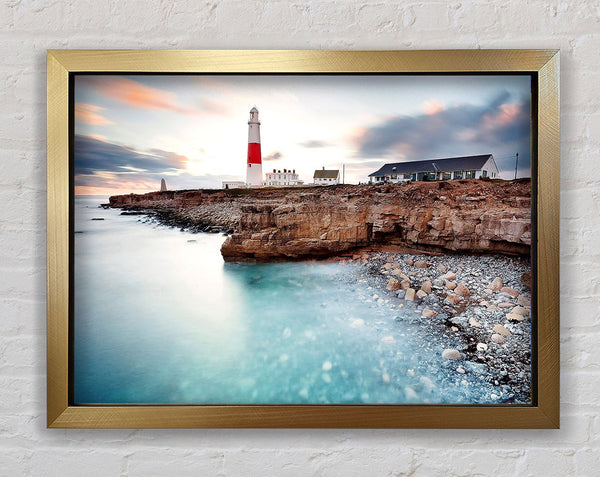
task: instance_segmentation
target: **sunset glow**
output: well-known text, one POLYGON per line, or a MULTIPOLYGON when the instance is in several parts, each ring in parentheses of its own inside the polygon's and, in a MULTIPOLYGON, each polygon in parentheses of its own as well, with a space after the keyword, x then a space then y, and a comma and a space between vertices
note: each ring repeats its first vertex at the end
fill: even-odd
POLYGON ((311 183, 314 169, 346 167, 346 183, 366 182, 368 175, 386 162, 491 153, 496 158, 502 177, 509 178, 514 172, 514 153, 519 152, 520 177, 529 176, 530 152, 530 78, 526 76, 306 76, 80 75, 75 79, 75 194, 107 195, 158 190, 161 178, 165 178, 169 189, 220 188, 222 180, 245 180, 248 111, 255 105, 260 112, 263 170, 293 168, 306 183, 311 183))

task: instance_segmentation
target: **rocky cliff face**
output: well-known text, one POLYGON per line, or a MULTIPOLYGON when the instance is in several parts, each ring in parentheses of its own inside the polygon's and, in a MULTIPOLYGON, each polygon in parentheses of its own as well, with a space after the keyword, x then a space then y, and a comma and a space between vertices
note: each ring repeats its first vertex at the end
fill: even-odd
POLYGON ((262 189, 237 191, 182 191, 111 197, 111 207, 167 208, 186 221, 212 219, 214 225, 235 226, 236 231, 223 244, 221 251, 225 260, 290 260, 332 256, 366 246, 381 244, 399 245, 420 250, 529 255, 531 240, 531 215, 530 182, 526 180, 507 182, 483 180, 427 182, 373 186, 336 186, 323 188, 279 189, 262 189))
POLYGON ((346 186, 306 191, 287 195, 284 200, 273 203, 268 201, 242 206, 238 231, 226 240, 222 248, 222 254, 226 260, 254 259, 297 259, 334 255, 367 245, 378 244, 392 244, 413 247, 418 250, 455 251, 480 253, 493 252, 521 255, 530 254, 531 228, 530 182, 504 183, 485 181, 453 181, 379 186, 346 186))

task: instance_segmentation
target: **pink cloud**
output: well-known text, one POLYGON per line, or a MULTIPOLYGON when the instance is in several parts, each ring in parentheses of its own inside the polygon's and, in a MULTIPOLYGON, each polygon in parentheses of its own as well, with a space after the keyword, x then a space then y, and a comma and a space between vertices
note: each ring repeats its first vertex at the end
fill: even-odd
POLYGON ((431 99, 424 102, 422 108, 425 114, 430 115, 436 114, 446 109, 445 105, 444 105, 437 100, 435 99, 431 99))
POLYGON ((502 104, 496 111, 486 114, 483 119, 483 129, 490 131, 502 126, 506 126, 516 121, 522 115, 526 114, 521 105, 517 104, 502 104))
POLYGON ((97 112, 105 109, 99 106, 83 103, 77 103, 75 106, 75 117, 78 122, 93 125, 102 125, 115 124, 97 112))
POLYGON ((196 114, 196 110, 186 107, 179 102, 175 93, 147 86, 131 79, 119 77, 104 77, 104 78, 92 80, 94 86, 100 94, 128 105, 139 109, 171 111, 184 114, 196 114))

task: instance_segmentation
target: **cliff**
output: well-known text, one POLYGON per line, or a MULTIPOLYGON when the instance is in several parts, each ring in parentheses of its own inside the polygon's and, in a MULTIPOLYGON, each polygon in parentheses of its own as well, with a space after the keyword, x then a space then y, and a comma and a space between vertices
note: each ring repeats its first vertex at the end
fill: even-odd
POLYGON ((400 245, 418 250, 529 255, 531 240, 530 180, 509 181, 466 180, 462 181, 426 182, 372 186, 355 186, 347 185, 319 188, 264 189, 220 191, 173 191, 110 197, 111 207, 150 209, 167 212, 182 226, 215 225, 234 228, 235 232, 223 244, 221 251, 225 260, 290 260, 332 256, 366 246, 381 244, 400 245))

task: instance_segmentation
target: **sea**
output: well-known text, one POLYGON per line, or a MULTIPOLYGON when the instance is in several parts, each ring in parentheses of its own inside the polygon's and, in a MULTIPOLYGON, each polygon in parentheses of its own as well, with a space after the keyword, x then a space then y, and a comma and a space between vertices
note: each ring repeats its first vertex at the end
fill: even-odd
POLYGON ((192 233, 158 224, 143 216, 120 215, 121 210, 100 208, 107 198, 80 196, 75 197, 73 356, 73 395, 75 404, 322 404, 493 403, 483 366, 474 364, 464 374, 456 372, 456 365, 440 358, 443 349, 456 343, 435 343, 406 311, 390 306, 360 275, 355 264, 322 261, 283 263, 224 263, 219 249, 226 238, 222 234, 192 233))

